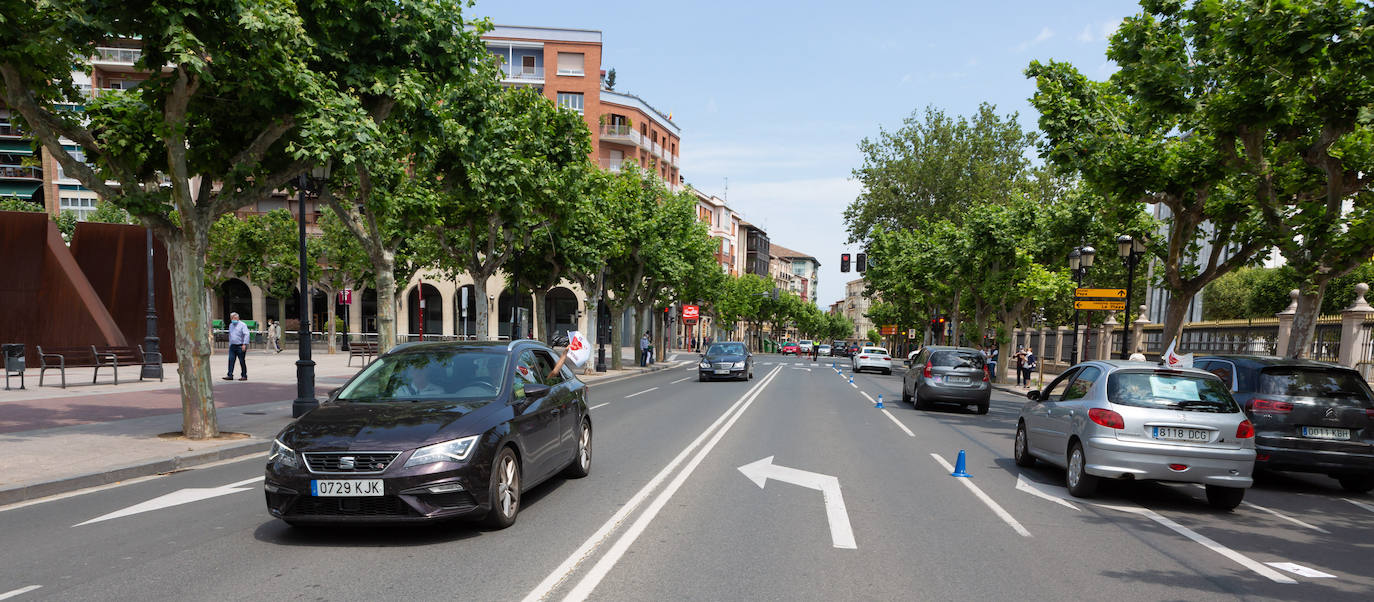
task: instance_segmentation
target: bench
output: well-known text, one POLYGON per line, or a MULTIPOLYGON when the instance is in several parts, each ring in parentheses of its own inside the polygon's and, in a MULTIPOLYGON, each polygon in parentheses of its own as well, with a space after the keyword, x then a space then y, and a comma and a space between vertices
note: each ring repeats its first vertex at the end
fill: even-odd
POLYGON ((362 358, 363 366, 367 365, 374 359, 378 352, 379 344, 376 342, 349 342, 349 356, 348 365, 350 366, 354 357, 362 358))
MULTIPOLYGON (((98 364, 97 370, 101 367, 109 367, 113 370, 115 384, 118 384, 118 366, 133 366, 158 365, 162 364, 162 356, 160 352, 144 352, 142 345, 137 346, 96 346, 96 352, 98 364)), ((142 370, 138 380, 143 381, 142 370)), ((160 382, 164 379, 159 377, 160 382)))
POLYGON ((36 347, 40 361, 40 386, 42 386, 46 369, 58 369, 61 375, 61 387, 66 388, 65 373, 66 368, 83 367, 93 367, 92 385, 96 383, 100 367, 110 367, 114 374, 115 384, 118 384, 117 369, 119 365, 141 365, 153 363, 148 361, 148 356, 154 356, 160 365, 161 353, 144 354, 141 347, 102 347, 99 351, 95 345, 64 347, 44 347, 40 345, 36 347))

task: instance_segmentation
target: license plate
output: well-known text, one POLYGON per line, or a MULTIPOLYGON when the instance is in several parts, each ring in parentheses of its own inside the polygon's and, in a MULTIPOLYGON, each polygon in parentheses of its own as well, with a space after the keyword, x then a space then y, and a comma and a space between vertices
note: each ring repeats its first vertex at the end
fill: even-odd
POLYGON ((1194 429, 1175 427, 1152 427, 1152 434, 1154 439, 1196 442, 1206 442, 1210 440, 1211 431, 1200 429, 1194 429))
POLYGON ((1305 426, 1301 428, 1303 437, 1325 439, 1348 440, 1350 437, 1350 430, 1342 428, 1316 427, 1309 427, 1305 426))
POLYGON ((372 497, 384 495, 383 479, 367 479, 365 480, 311 480, 311 495, 317 497, 372 497))
POLYGON ((967 384, 971 381, 968 377, 960 376, 949 376, 945 378, 949 383, 954 384, 967 384))
POLYGON ((718 375, 727 374, 731 373, 729 369, 718 369, 713 372, 718 375))

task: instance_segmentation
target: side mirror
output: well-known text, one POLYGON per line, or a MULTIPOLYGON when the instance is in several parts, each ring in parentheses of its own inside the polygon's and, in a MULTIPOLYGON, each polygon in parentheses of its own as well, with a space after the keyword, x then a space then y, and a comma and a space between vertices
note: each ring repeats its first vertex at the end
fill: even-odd
POLYGON ((342 387, 337 387, 327 392, 327 400, 332 401, 336 399, 342 387))
POLYGON ((1032 390, 1027 392, 1027 398, 1032 401, 1037 401, 1037 402, 1041 400, 1041 392, 1038 390, 1032 390))
POLYGON ((550 390, 550 386, 538 383, 529 383, 524 385, 523 389, 526 400, 534 400, 547 396, 550 390))

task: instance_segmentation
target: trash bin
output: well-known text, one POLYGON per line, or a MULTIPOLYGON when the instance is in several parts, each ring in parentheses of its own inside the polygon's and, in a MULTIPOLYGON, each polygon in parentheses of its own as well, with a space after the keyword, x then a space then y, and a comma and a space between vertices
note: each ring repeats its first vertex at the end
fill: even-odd
POLYGON ((10 380, 12 376, 18 376, 20 380, 20 389, 24 389, 24 373, 26 366, 26 358, 25 360, 26 349, 24 344, 14 343, 0 345, 0 357, 3 357, 6 379, 6 384, 5 389, 10 391, 10 380))

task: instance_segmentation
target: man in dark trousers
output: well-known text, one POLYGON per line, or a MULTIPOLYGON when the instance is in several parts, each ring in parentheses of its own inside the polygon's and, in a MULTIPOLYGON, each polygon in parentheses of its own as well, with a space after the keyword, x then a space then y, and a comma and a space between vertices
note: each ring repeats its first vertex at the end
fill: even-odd
POLYGON ((238 361, 241 375, 239 380, 246 381, 246 353, 249 340, 249 332, 246 324, 240 321, 238 312, 230 313, 230 323, 228 327, 229 357, 228 372, 223 380, 233 380, 233 371, 235 360, 238 361))
POLYGON ((646 331, 642 337, 640 343, 640 366, 642 367, 647 365, 649 353, 649 333, 646 331))

